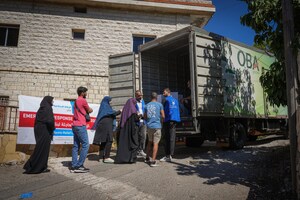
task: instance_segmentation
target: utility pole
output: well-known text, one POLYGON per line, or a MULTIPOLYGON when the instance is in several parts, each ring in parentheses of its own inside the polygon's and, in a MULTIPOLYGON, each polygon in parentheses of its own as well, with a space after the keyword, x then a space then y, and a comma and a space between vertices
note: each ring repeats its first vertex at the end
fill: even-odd
POLYGON ((286 79, 287 91, 288 117, 289 129, 290 145, 291 167, 292 182, 293 190, 299 198, 298 192, 299 193, 299 184, 297 178, 299 176, 299 172, 296 170, 299 161, 298 157, 299 155, 298 146, 297 135, 297 131, 296 127, 299 126, 299 112, 297 98, 298 100, 298 92, 297 94, 298 86, 298 78, 297 67, 296 62, 297 56, 294 51, 292 46, 292 42, 294 39, 294 30, 293 11, 292 0, 281 0, 282 8, 284 40, 285 64, 286 79))

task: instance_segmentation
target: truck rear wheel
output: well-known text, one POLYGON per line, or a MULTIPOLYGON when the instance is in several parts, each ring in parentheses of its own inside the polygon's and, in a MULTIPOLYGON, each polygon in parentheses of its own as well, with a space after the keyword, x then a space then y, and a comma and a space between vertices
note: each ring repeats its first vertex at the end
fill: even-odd
POLYGON ((242 149, 244 147, 246 140, 246 132, 244 126, 240 123, 237 122, 233 124, 230 129, 230 147, 233 149, 242 149))
POLYGON ((247 136, 249 141, 256 141, 258 137, 257 135, 249 135, 247 136))
POLYGON ((188 147, 201 147, 202 143, 203 145, 204 139, 204 138, 200 136, 198 137, 186 137, 185 145, 188 147))

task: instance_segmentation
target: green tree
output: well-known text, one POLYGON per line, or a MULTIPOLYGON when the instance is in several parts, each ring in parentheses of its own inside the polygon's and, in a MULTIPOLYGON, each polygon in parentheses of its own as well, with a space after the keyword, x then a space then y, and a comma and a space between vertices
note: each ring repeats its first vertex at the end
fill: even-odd
MULTIPOLYGON (((284 50, 282 18, 282 11, 281 0, 240 0, 246 2, 248 6, 248 13, 241 17, 241 23, 252 28, 256 33, 254 40, 255 46, 273 54, 276 58, 276 61, 270 66, 270 70, 264 72, 260 79, 260 81, 264 89, 267 94, 269 102, 273 105, 287 105, 286 90, 285 72, 284 59, 284 50)), ((294 15, 295 35, 298 39, 294 41, 295 49, 296 51, 299 47, 300 25, 300 5, 299 0, 293 0, 294 15)))

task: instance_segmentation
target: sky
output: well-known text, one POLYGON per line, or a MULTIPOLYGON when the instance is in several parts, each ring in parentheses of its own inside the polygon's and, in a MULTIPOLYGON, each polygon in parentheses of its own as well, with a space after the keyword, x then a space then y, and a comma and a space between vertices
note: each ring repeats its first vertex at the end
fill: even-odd
POLYGON ((253 46, 254 42, 254 38, 255 32, 251 28, 244 26, 240 23, 240 17, 247 13, 247 4, 239 0, 211 0, 216 8, 216 12, 215 13, 208 23, 204 28, 206 30, 226 37, 227 38, 253 46))

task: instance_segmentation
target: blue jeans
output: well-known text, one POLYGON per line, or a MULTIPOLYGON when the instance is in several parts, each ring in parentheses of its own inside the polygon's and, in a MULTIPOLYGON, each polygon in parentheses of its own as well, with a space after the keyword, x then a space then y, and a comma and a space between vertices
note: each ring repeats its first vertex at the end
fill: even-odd
POLYGON ((83 164, 87 156, 89 148, 89 143, 87 131, 86 126, 74 126, 72 127, 73 135, 74 135, 73 138, 74 142, 72 150, 72 167, 78 167, 83 166, 83 164), (80 144, 82 144, 82 148, 80 152, 79 161, 78 158, 78 153, 80 146, 80 144))

